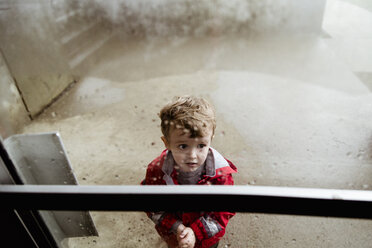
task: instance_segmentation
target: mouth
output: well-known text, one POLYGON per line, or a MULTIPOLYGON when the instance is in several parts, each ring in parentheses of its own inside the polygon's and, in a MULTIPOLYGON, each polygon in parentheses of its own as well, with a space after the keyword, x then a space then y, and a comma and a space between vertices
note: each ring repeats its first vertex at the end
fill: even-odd
POLYGON ((189 167, 193 167, 192 168, 199 166, 198 165, 197 163, 187 163, 185 164, 189 167))

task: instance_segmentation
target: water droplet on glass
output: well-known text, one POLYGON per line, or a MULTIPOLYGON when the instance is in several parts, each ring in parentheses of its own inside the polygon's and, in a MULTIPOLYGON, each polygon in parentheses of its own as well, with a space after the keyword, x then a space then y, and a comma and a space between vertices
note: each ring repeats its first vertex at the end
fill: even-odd
POLYGON ((363 159, 363 153, 359 153, 357 156, 358 159, 361 160, 363 159))
POLYGON ((255 185, 256 183, 256 181, 255 180, 251 180, 251 181, 247 183, 250 185, 255 185))
POLYGON ((333 194, 332 197, 333 200, 342 200, 342 197, 336 194, 333 194))

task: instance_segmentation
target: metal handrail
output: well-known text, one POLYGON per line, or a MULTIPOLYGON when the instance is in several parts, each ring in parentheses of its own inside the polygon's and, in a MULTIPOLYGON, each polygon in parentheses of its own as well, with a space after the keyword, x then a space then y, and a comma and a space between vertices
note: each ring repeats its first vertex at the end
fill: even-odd
POLYGON ((358 190, 349 190, 306 188, 260 186, 245 186, 241 185, 231 186, 200 186, 196 185, 188 186, 130 186, 62 185, 0 185, 0 209, 56 210, 81 210, 104 211, 223 211, 280 214, 316 216, 338 217, 372 219, 372 191, 358 190))

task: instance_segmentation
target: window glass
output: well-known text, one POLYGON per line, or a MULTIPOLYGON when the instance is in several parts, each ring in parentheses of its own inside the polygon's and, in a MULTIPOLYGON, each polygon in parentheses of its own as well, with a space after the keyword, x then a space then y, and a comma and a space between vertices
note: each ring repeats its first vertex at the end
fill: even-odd
MULTIPOLYGON (((219 247, 244 247, 248 246, 257 247, 307 247, 311 246, 322 247, 326 246, 333 247, 337 247, 348 245, 351 247, 368 247, 372 240, 370 236, 366 230, 371 230, 372 224, 370 220, 362 220, 335 218, 297 216, 239 213, 232 218, 227 229, 224 237, 220 242, 219 247)), ((83 247, 147 247, 166 248, 167 246, 156 233, 153 228, 153 224, 143 213, 137 212, 118 213, 114 212, 110 213, 94 212, 92 214, 98 226, 100 237, 86 237, 66 239, 63 242, 64 247, 72 248, 83 247)))
MULTIPOLYGON (((371 190, 372 160, 372 55, 372 6, 369 0, 330 0, 232 1, 120 0, 104 1, 46 0, 0 1, 0 134, 5 139, 17 134, 58 132, 77 183, 81 185, 139 185, 145 178, 147 166, 167 147, 163 144, 159 112, 174 96, 191 95, 207 99, 216 109, 216 128, 211 146, 236 166, 238 171, 233 176, 235 185, 302 187, 371 190)), ((367 234, 371 227, 370 221, 251 214, 242 213, 232 219, 221 247, 244 247, 246 243, 253 247, 344 246, 365 247, 372 242, 367 234)), ((92 217, 100 236, 64 239, 63 247, 149 247, 148 244, 165 247, 145 213, 117 213, 93 212, 92 217)), ((29 164, 38 163, 33 159, 29 164)))

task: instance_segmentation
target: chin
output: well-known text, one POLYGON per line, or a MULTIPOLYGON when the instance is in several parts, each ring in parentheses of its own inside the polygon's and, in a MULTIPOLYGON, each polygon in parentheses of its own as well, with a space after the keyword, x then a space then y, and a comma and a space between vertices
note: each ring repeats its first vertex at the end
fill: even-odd
POLYGON ((190 167, 186 165, 182 167, 181 166, 181 170, 184 172, 192 172, 198 169, 199 167, 200 166, 194 167, 190 167))

